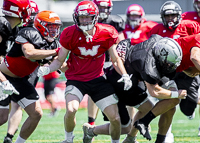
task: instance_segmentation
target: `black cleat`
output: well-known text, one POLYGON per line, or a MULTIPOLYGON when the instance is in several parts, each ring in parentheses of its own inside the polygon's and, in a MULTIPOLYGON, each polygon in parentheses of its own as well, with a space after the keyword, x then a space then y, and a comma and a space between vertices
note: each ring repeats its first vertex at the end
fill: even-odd
POLYGON ((151 140, 152 139, 149 133, 148 126, 145 126, 144 123, 138 120, 134 123, 135 128, 137 128, 140 132, 140 134, 142 134, 144 138, 148 139, 146 140, 151 140))
POLYGON ((13 143, 11 138, 7 137, 6 138, 5 136, 4 141, 3 143, 13 143))

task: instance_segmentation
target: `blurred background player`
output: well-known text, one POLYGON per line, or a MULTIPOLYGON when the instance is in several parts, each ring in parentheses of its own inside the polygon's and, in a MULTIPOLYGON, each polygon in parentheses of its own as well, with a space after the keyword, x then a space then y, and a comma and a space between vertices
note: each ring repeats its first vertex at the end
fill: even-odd
MULTIPOLYGON (((162 36, 163 37, 169 37, 175 39, 179 38, 180 37, 184 37, 189 35, 198 34, 200 31, 200 27, 198 23, 194 21, 188 20, 182 20, 181 16, 182 12, 182 10, 179 4, 173 1, 166 1, 161 7, 160 12, 162 23, 159 24, 152 28, 149 34, 150 35, 154 34, 158 34, 162 36)), ((186 89, 187 91, 188 97, 187 95, 186 99, 182 99, 179 105, 181 110, 185 115, 190 117, 193 113, 197 103, 193 102, 198 99, 199 80, 198 76, 193 78, 186 75, 186 74, 182 72, 180 73, 176 73, 176 76, 175 81, 177 85, 178 89, 186 89)), ((174 138, 172 133, 171 132, 171 127, 170 127, 168 132, 166 135, 166 142, 174 142, 174 138)))
MULTIPOLYGON (((108 24, 114 26, 116 30, 117 30, 119 34, 118 39, 116 43, 117 43, 125 38, 124 37, 123 31, 125 27, 125 23, 123 19, 120 16, 116 15, 111 15, 111 13, 113 5, 112 0, 93 0, 93 2, 97 5, 99 10, 99 14, 98 23, 108 24)), ((95 120, 97 116, 98 112, 98 108, 94 103, 88 95, 88 123, 92 125, 96 124, 95 123, 95 120)), ((110 58, 108 52, 106 52, 106 60, 104 64, 104 69, 112 65, 112 61, 111 63, 110 58)))
POLYGON ((53 97, 55 93, 54 92, 55 87, 58 82, 59 74, 56 70, 55 72, 50 73, 47 75, 43 76, 44 82, 43 80, 44 86, 44 94, 46 99, 50 104, 50 112, 49 116, 53 117, 54 116, 55 116, 58 111, 59 110, 55 104, 54 97, 53 97))
MULTIPOLYGON (((182 19, 189 20, 198 21, 196 22, 200 23, 200 0, 193 0, 193 6, 195 11, 191 11, 185 12, 182 14, 182 19)), ((192 103, 196 103, 200 105, 200 96, 199 96, 197 101, 197 98, 192 98, 194 99, 189 98, 189 99, 192 103)), ((189 116, 189 119, 193 119, 195 116, 195 110, 192 115, 189 116)), ((200 135, 200 125, 198 129, 199 130, 198 135, 199 137, 200 135)), ((199 109, 199 116, 200 114, 200 107, 199 109)), ((191 104, 194 105, 195 105, 196 104, 191 104)), ((196 106, 192 107, 194 108, 196 106)))
POLYGON ((126 11, 126 23, 125 30, 123 32, 126 39, 129 38, 131 41, 131 45, 134 45, 144 41, 148 39, 148 34, 151 29, 152 28, 156 25, 159 24, 153 21, 146 21, 145 17, 144 19, 145 14, 144 10, 140 5, 136 4, 133 4, 129 6, 126 11))

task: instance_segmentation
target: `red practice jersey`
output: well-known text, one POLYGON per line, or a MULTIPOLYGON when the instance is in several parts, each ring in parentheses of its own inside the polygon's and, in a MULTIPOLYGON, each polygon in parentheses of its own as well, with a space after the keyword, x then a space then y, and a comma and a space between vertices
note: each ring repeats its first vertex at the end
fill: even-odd
POLYGON ((115 44, 118 38, 118 33, 113 26, 99 23, 95 25, 96 29, 96 31, 94 35, 93 36, 92 42, 86 42, 86 38, 82 31, 78 29, 75 25, 65 28, 61 34, 60 38, 60 42, 63 47, 71 51, 68 59, 67 64, 69 68, 65 73, 65 75, 68 80, 89 81, 103 75, 104 74, 103 70, 103 66, 105 61, 105 55, 104 53, 114 44, 115 44))
POLYGON ((133 29, 132 29, 130 25, 126 24, 125 29, 123 32, 126 40, 128 38, 131 39, 131 45, 134 45, 144 41, 148 39, 148 34, 151 29, 156 25, 158 24, 158 23, 151 21, 146 21, 142 23, 141 24, 141 25, 133 29))
POLYGON ((197 12, 195 11, 189 11, 191 12, 186 12, 182 14, 182 19, 185 20, 192 20, 197 22, 200 23, 200 17, 199 17, 197 12))
POLYGON ((180 65, 177 69, 176 71, 178 72, 182 72, 184 70, 188 69, 190 67, 194 67, 194 65, 190 59, 190 51, 192 47, 200 47, 200 34, 196 34, 194 35, 193 35, 185 37, 181 37, 177 39, 174 39, 178 42, 182 49, 183 55, 183 57, 180 65))
POLYGON ((149 33, 149 37, 153 34, 157 34, 162 36, 163 37, 169 37, 175 39, 180 38, 178 37, 183 37, 191 35, 200 33, 200 24, 199 26, 198 22, 193 21, 189 20, 182 20, 175 30, 171 31, 162 24, 159 24, 152 28, 150 32, 149 33))

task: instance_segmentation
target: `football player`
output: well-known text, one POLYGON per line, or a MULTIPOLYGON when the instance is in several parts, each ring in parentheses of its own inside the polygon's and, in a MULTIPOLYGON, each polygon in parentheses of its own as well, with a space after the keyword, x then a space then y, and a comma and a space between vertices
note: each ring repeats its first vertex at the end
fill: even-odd
POLYGON ((37 126, 42 116, 42 109, 39 100, 39 96, 35 89, 34 85, 28 81, 29 75, 40 65, 46 64, 56 56, 58 52, 58 46, 56 42, 53 42, 55 38, 57 38, 59 34, 59 30, 62 23, 58 15, 52 11, 43 11, 38 13, 34 21, 34 27, 26 27, 20 30, 18 33, 14 44, 6 56, 0 67, 1 72, 5 76, 7 80, 9 80, 19 93, 19 95, 13 94, 9 96, 4 100, 0 101, 0 106, 5 108, 0 108, 0 115, 6 119, 1 124, 1 125, 7 121, 9 110, 9 104, 11 99, 19 104, 26 112, 29 115, 25 122, 24 122, 19 135, 16 140, 16 143, 24 143, 33 132, 37 126))
MULTIPOLYGON (((64 29, 60 37, 60 42, 62 46, 58 54, 58 58, 53 61, 48 67, 40 67, 38 72, 38 76, 42 76, 54 71, 58 69, 62 64, 65 60, 70 51, 69 59, 67 60, 67 64, 68 68, 65 73, 66 78, 68 79, 66 83, 66 102, 65 127, 65 135, 66 139, 62 142, 68 143, 73 142, 74 137, 73 132, 75 125, 75 115, 78 109, 79 105, 82 100, 84 95, 87 94, 90 96, 95 103, 103 112, 108 118, 110 122, 110 129, 109 131, 112 139, 112 143, 119 143, 121 123, 120 125, 120 118, 118 112, 117 103, 118 101, 114 93, 114 89, 110 83, 106 81, 104 74, 103 67, 105 57, 104 53, 108 50, 114 66, 121 76, 118 82, 124 81, 124 85, 123 89, 128 90, 132 85, 130 78, 126 71, 120 58, 117 54, 115 47, 115 44, 118 38, 118 34, 114 27, 108 25, 97 23, 99 11, 95 3, 91 1, 80 1, 74 11, 73 17, 75 24, 64 29)), ((84 134, 83 143, 91 142, 92 138, 91 138, 84 134)), ((83 130, 87 132, 88 128, 83 126, 83 130)))
MULTIPOLYGON (((18 25, 20 25, 27 22, 30 16, 31 12, 31 6, 29 1, 27 0, 4 0, 3 4, 2 13, 5 15, 1 17, 0 18, 0 54, 3 58, 10 49, 14 43, 16 36, 18 32, 18 25)), ((10 95, 14 93, 19 94, 19 93, 7 79, 0 72, 1 76, 0 78, 1 82, 1 87, 0 100, 4 100, 10 95)), ((6 114, 10 111, 8 110, 9 106, 5 106, 1 104, 0 105, 1 114, 0 112, 1 117, 0 125, 4 124, 7 121, 8 117, 7 115, 4 115, 4 113, 6 114)), ((8 142, 12 142, 10 138, 8 142)), ((12 137, 12 135, 9 136, 12 137)))
MULTIPOLYGON (((98 6, 99 12, 99 16, 98 21, 99 23, 108 24, 114 26, 115 28, 118 32, 119 33, 117 43, 122 40, 125 39, 123 33, 123 31, 125 27, 125 23, 123 19, 120 16, 116 15, 111 15, 111 13, 113 5, 112 0, 93 0, 94 3, 98 6)), ((94 103, 90 97, 89 95, 88 97, 88 123, 92 125, 96 124, 95 123, 95 120, 97 116, 98 110, 98 108, 94 103)), ((110 60, 109 54, 106 50, 106 57, 104 65, 104 69, 112 65, 112 62, 110 60)))
MULTIPOLYGON (((182 10, 178 3, 177 3, 173 1, 167 1, 161 6, 160 13, 162 20, 163 23, 156 25, 150 32, 150 34, 158 34, 164 37, 171 37, 169 38, 177 39, 178 37, 182 37, 190 35, 197 34, 200 32, 200 27, 199 23, 194 21, 188 20, 182 20, 181 18, 182 10)), ((197 105, 198 95, 199 82, 199 78, 198 76, 194 77, 190 77, 185 74, 186 73, 180 72, 182 73, 177 73, 176 76, 175 81, 178 87, 178 89, 186 89, 188 94, 187 98, 183 100, 182 99, 179 105, 181 110, 185 115, 189 117, 192 116, 197 105)), ((173 142, 174 138, 173 135, 170 130, 171 130, 171 125, 166 135, 166 141, 168 141, 173 142)))
MULTIPOLYGON (((13 138, 15 133, 17 132, 19 124, 20 124, 22 117, 22 108, 15 102, 11 100, 11 107, 9 115, 8 124, 8 128, 6 137, 4 139, 4 143, 12 143, 12 138, 13 138)), ((34 19, 34 18, 39 11, 37 4, 33 1, 30 1, 31 7, 31 14, 28 20, 28 22, 23 24, 23 26, 19 27, 20 29, 26 27, 24 26, 28 26, 33 27, 34 19)), ((35 86, 39 78, 38 78, 36 73, 38 68, 30 75, 29 79, 29 82, 35 86)))
POLYGON ((134 45, 144 41, 148 39, 148 34, 152 27, 153 27, 158 24, 157 23, 152 21, 146 21, 145 17, 144 19, 145 14, 144 10, 140 5, 136 4, 133 4, 129 6, 126 11, 126 23, 125 30, 123 32, 126 39, 128 38, 131 39, 131 44, 134 45))
MULTIPOLYGON (((177 67, 181 64, 182 56, 186 53, 182 53, 182 50, 178 43, 174 40, 166 37, 164 38, 158 35, 152 35, 149 39, 141 43, 134 46, 130 47, 130 49, 126 50, 126 56, 125 67, 130 68, 126 70, 129 74, 132 73, 135 78, 140 80, 144 80, 150 95, 159 99, 164 99, 157 102, 153 109, 146 114, 143 118, 136 121, 130 132, 124 141, 124 143, 128 143, 132 141, 136 138, 136 132, 135 128, 139 129, 140 133, 149 140, 152 140, 148 130, 148 125, 152 119, 160 115, 163 122, 167 119, 162 115, 168 114, 169 117, 174 114, 175 110, 175 106, 180 102, 178 98, 183 99, 187 96, 186 90, 178 90, 174 81, 169 81, 165 76, 169 77, 170 79, 174 77, 177 67), (176 91, 169 91, 174 90, 176 91), (173 87, 173 89, 170 88, 173 87)), ((165 136, 159 133, 155 142, 157 143, 164 142, 165 136)), ((170 126, 170 123, 167 125, 165 126, 170 126)))
MULTIPOLYGON (((16 0, 4 0, 2 12, 5 16, 0 17, 0 28, 1 26, 0 33, 0 54, 1 56, 5 56, 12 46, 14 42, 15 37, 18 31, 18 27, 17 26, 23 23, 26 23, 28 20, 31 13, 31 9, 30 2, 27 0, 21 0, 23 1, 16 0)), ((0 79, 2 83, 1 86, 1 91, 6 94, 1 94, 0 98, 1 100, 5 99, 8 95, 12 94, 13 92, 18 93, 15 88, 11 85, 9 81, 5 79, 5 78, 0 72, 0 79)))
MULTIPOLYGON (((196 22, 200 23, 200 0, 193 0, 193 6, 195 10, 196 11, 188 11, 182 14, 182 18, 183 20, 187 20, 198 21, 196 22)), ((187 105, 191 105, 191 110, 188 109, 190 108, 184 108, 185 110, 183 111, 188 112, 188 111, 191 112, 188 114, 189 119, 193 119, 195 117, 195 113, 194 109, 196 108, 196 103, 200 105, 200 98, 199 96, 197 101, 197 97, 196 99, 197 95, 195 93, 195 95, 192 99, 191 97, 187 98, 190 100, 185 100, 185 102, 192 102, 187 105), (190 114, 192 113, 193 111, 193 114, 190 114)), ((200 136, 200 125, 198 129, 199 131, 198 136, 200 136)), ((200 113, 200 107, 199 109, 199 115, 200 113)), ((196 88, 195 90, 197 90, 196 88)))

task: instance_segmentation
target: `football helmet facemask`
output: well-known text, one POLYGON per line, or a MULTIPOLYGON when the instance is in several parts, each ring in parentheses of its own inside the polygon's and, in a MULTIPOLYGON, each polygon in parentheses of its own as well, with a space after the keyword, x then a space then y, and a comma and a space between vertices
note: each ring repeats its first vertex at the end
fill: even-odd
POLYGON ((27 23, 31 14, 31 5, 29 0, 4 0, 3 5, 2 13, 8 16, 12 17, 16 17, 20 18, 21 22, 21 24, 26 23, 27 23))
POLYGON ((145 14, 144 10, 143 9, 140 5, 136 4, 133 4, 129 6, 126 11, 126 19, 128 24, 133 28, 134 28, 140 25, 142 21, 143 17, 145 14), (140 16, 139 18, 131 19, 130 20, 130 15, 136 15, 140 16))
POLYGON ((92 29, 94 27, 98 20, 98 15, 99 13, 97 5, 94 2, 90 1, 83 1, 79 2, 74 11, 73 16, 74 21, 77 27, 84 31, 88 31, 92 29), (87 25, 82 25, 79 21, 79 16, 90 16, 92 17, 92 21, 88 22, 87 21, 87 25))
POLYGON ((171 30, 175 29, 179 24, 182 18, 181 19, 182 10, 178 3, 177 3, 173 1, 168 1, 166 2, 161 6, 160 13, 162 21, 165 27, 166 27, 171 30), (165 15, 175 15, 173 14, 177 15, 177 19, 175 18, 169 21, 168 22, 165 18, 165 15))
POLYGON ((160 69, 163 74, 168 74, 174 72, 179 65, 180 65, 182 59, 183 53, 182 55, 182 50, 180 46, 174 39, 166 37, 163 38, 154 44, 153 49, 153 54, 156 60, 157 65, 158 69, 160 69))
POLYGON ((56 13, 52 11, 46 10, 47 11, 42 11, 37 14, 34 20, 34 25, 38 30, 44 38, 45 38, 50 42, 54 41, 54 39, 58 37, 60 33, 60 27, 62 24, 62 23, 59 17, 56 13))

